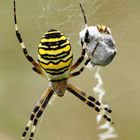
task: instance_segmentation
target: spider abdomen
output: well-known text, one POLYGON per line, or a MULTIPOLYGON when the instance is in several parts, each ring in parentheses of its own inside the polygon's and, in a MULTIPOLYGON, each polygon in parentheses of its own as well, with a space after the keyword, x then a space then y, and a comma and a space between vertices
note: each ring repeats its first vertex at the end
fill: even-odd
POLYGON ((67 39, 60 31, 55 30, 51 30, 46 33, 45 34, 41 40, 39 45, 38 52, 38 59, 39 63, 41 66, 45 71, 47 75, 48 79, 48 80, 52 81, 56 81, 60 80, 67 79, 69 75, 72 61, 73 57, 70 43, 67 39))

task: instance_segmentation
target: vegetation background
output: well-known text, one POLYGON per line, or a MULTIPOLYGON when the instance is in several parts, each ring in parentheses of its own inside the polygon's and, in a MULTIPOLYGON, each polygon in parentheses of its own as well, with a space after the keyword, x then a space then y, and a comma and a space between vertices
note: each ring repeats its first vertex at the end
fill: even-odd
MULTIPOLYGON (((118 52, 113 62, 109 65, 101 69, 101 74, 104 81, 104 87, 107 93, 104 99, 109 104, 113 111, 112 116, 115 123, 115 127, 118 134, 117 140, 140 140, 140 113, 139 109, 140 103, 140 62, 140 1, 138 0, 76 0, 29 0, 17 0, 17 14, 19 27, 26 45, 30 53, 37 59, 37 47, 41 37, 47 30, 53 27, 63 32, 70 39, 73 49, 75 60, 80 54, 81 49, 79 43, 78 32, 84 28, 83 20, 79 6, 79 2, 83 3, 84 8, 87 16, 89 25, 104 24, 110 27, 116 42, 118 52)), ((16 38, 15 35, 13 19, 13 5, 12 0, 0 0, 0 140, 19 140, 22 132, 26 124, 30 114, 36 102, 48 85, 48 81, 40 77, 31 70, 31 66, 24 57, 16 38)), ((36 138, 42 140, 48 139, 53 140, 98 140, 97 134, 101 133, 97 128, 95 111, 85 105, 72 95, 67 92, 65 97, 61 98, 56 98, 52 105, 49 105, 46 110, 39 126, 36 138)), ((85 90, 87 93, 92 94, 92 89, 95 84, 94 75, 95 71, 90 71, 87 69, 78 77, 72 79, 71 82, 85 90)))

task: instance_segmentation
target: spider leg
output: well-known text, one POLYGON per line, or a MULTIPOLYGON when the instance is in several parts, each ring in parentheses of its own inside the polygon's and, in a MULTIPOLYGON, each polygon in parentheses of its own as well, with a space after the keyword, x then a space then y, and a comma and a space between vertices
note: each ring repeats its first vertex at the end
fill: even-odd
MULTIPOLYGON (((80 73, 83 72, 85 68, 90 61, 92 59, 88 58, 84 64, 84 66, 80 68, 81 69, 77 71, 70 74, 69 78, 82 74, 80 73)), ((92 56, 94 54, 99 44, 99 43, 98 41, 92 53, 92 56)))
MULTIPOLYGON (((84 42, 81 40, 82 52, 81 52, 81 55, 75 63, 74 65, 72 65, 72 67, 71 67, 71 71, 77 68, 81 63, 84 60, 85 54, 86 53, 86 48, 84 47, 84 42)), ((73 74, 70 74, 70 76, 69 76, 70 79, 71 77, 79 75, 84 70, 84 67, 80 68, 80 70, 78 72, 74 72, 73 74)), ((89 60, 85 62, 85 65, 87 65, 89 60), (86 63, 87 63, 87 64, 86 63)))
POLYGON ((88 29, 85 36, 85 38, 84 42, 81 38, 81 44, 82 50, 81 55, 78 59, 74 65, 72 65, 71 70, 71 71, 78 67, 84 59, 86 53, 86 49, 85 42, 90 43, 88 42, 87 41, 89 34, 88 29))
POLYGON ((89 96, 83 91, 79 88, 74 86, 75 85, 69 84, 67 90, 69 91, 77 97, 84 102, 89 106, 93 108, 94 108, 94 110, 100 114, 109 122, 113 124, 113 123, 110 117, 109 117, 104 113, 103 112, 105 111, 111 113, 112 111, 108 108, 106 107, 104 108, 101 103, 92 96, 89 96))
POLYGON ((85 55, 85 48, 82 48, 81 56, 80 56, 74 65, 72 65, 71 70, 73 70, 79 66, 84 59, 85 55))
POLYGON ((23 41, 20 33, 18 29, 17 21, 16 14, 16 2, 17 1, 13 0, 14 8, 14 20, 16 35, 22 49, 25 56, 28 60, 33 66, 33 70, 35 71, 42 76, 45 76, 40 66, 32 57, 32 56, 29 55, 25 45, 23 41))
POLYGON ((84 19, 85 25, 87 25, 87 19, 83 8, 81 3, 79 3, 79 5, 81 9, 84 19))
MULTIPOLYGON (((82 48, 81 57, 79 57, 79 58, 73 66, 72 65, 71 71, 78 67, 84 59, 86 51, 85 49, 87 48, 84 47, 84 43, 81 39, 81 44, 82 48)), ((70 74, 69 78, 82 74, 80 73, 83 72, 83 70, 84 70, 86 65, 89 63, 90 59, 88 59, 85 63, 83 67, 80 68, 80 70, 70 74)))
MULTIPOLYGON (((78 67, 84 59, 86 51, 86 44, 90 43, 89 37, 89 33, 88 29, 87 28, 85 35, 84 39, 83 40, 81 39, 82 52, 81 55, 76 62, 71 68, 71 71, 78 67)), ((86 65, 90 62, 90 58, 88 58, 86 62, 85 62, 83 67, 79 68, 81 69, 75 72, 70 74, 69 78, 82 74, 80 73, 83 72, 85 68, 86 65)), ((83 8, 81 3, 79 3, 84 19, 86 29, 88 26, 87 23, 87 19, 83 8)), ((93 55, 98 45, 98 43, 97 43, 94 50, 93 49, 92 55, 93 55)))
POLYGON ((70 78, 81 74, 81 72, 83 72, 85 68, 90 61, 90 59, 87 59, 85 63, 84 62, 84 66, 80 68, 81 69, 77 71, 70 74, 69 77, 70 78))
POLYGON ((39 101, 33 110, 33 112, 31 114, 30 119, 27 124, 23 133, 22 134, 22 139, 25 139, 27 133, 32 123, 33 123, 33 124, 30 136, 30 140, 32 140, 33 137, 35 132, 36 127, 38 120, 41 116, 50 99, 54 92, 50 87, 43 93, 43 94, 40 99, 39 101))

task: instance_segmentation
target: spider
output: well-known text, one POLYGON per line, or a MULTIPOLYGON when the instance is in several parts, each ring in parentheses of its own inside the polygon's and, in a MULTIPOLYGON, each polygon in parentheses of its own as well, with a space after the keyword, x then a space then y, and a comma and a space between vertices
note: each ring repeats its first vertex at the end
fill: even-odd
POLYGON ((30 116, 30 118, 22 134, 22 139, 25 139, 27 133, 31 125, 32 125, 32 127, 29 140, 33 139, 38 121, 52 96, 55 92, 59 97, 65 96, 64 95, 66 91, 67 90, 77 97, 86 104, 97 112, 102 114, 103 110, 105 112, 107 112, 103 114, 103 116, 108 122, 113 123, 111 119, 106 113, 110 113, 112 112, 110 108, 105 107, 97 100, 92 96, 88 95, 84 91, 79 88, 68 82, 68 79, 78 75, 84 70, 84 65, 88 65, 86 64, 91 60, 89 59, 87 60, 79 71, 73 72, 72 71, 76 69, 83 60, 85 55, 85 51, 83 48, 82 51, 81 56, 79 57, 74 65, 72 65, 73 57, 73 56, 70 43, 66 37, 60 31, 53 29, 52 29, 45 33, 41 40, 39 44, 38 51, 38 61, 35 61, 29 54, 23 41, 20 33, 18 29, 16 14, 16 2, 17 1, 13 0, 14 12, 14 20, 16 35, 24 54, 29 62, 31 63, 35 72, 49 80, 49 85, 48 87, 39 100, 33 110, 30 116))

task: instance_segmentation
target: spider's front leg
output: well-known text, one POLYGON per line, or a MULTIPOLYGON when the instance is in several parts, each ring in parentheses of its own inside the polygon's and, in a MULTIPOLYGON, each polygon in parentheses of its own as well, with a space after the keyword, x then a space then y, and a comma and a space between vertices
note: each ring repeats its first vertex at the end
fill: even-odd
POLYGON ((94 110, 98 112, 100 114, 109 122, 113 124, 113 123, 110 117, 109 117, 104 113, 102 112, 106 112, 110 113, 112 112, 109 108, 102 106, 102 104, 92 96, 89 96, 83 91, 79 88, 71 84, 69 84, 67 90, 69 91, 77 97, 84 102, 89 106, 93 108, 94 108, 94 110))
POLYGON ((42 76, 46 76, 45 75, 42 70, 40 65, 31 57, 33 56, 30 56, 24 43, 20 33, 18 29, 17 21, 16 14, 16 4, 15 0, 13 0, 14 8, 14 20, 15 28, 16 36, 19 42, 24 54, 27 59, 33 66, 33 70, 42 76))
POLYGON ((31 125, 32 124, 33 124, 32 129, 30 135, 30 139, 28 140, 32 140, 35 132, 36 127, 38 120, 41 116, 42 115, 44 110, 48 103, 54 92, 50 87, 44 92, 44 93, 41 97, 39 101, 33 110, 32 114, 31 112, 30 120, 28 122, 22 135, 22 139, 26 139, 25 138, 29 129, 31 125))

